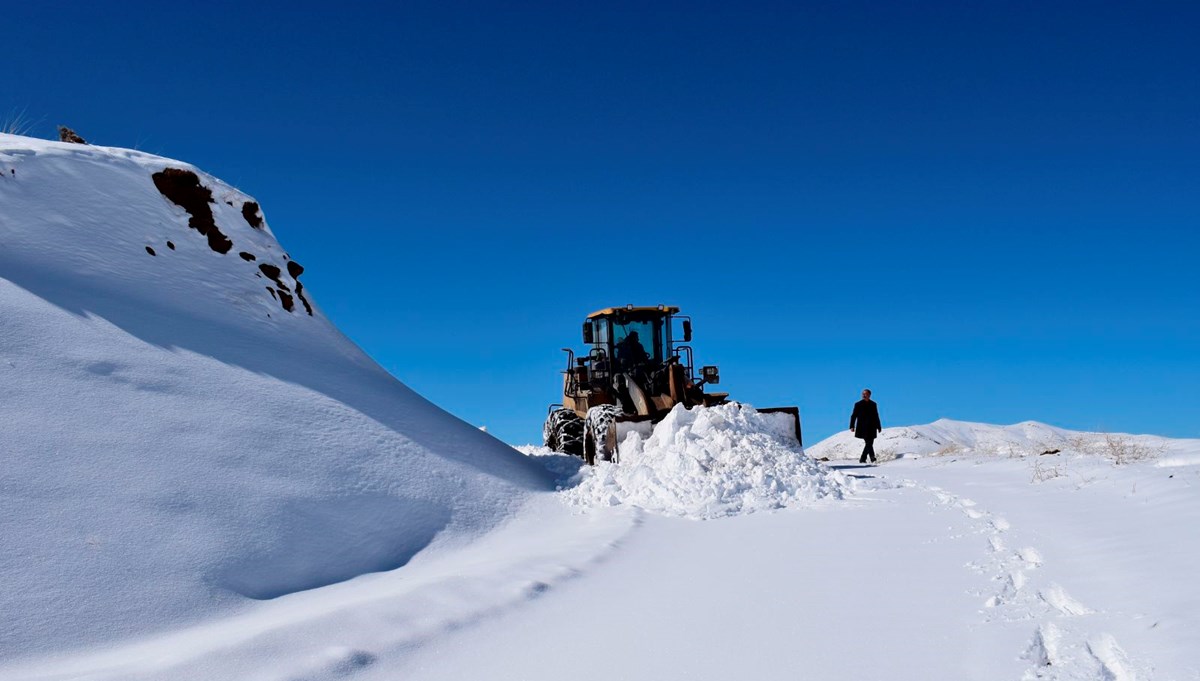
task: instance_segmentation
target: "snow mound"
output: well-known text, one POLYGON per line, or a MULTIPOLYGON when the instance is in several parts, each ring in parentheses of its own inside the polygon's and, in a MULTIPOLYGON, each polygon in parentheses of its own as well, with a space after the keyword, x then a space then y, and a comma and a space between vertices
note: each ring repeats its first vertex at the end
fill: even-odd
POLYGON ((304 271, 277 242, 256 200, 189 164, 131 150, 0 136, 0 430, 0 541, 0 658, 82 647, 182 626, 301 591, 404 565, 431 545, 467 541, 503 521, 535 491, 553 490, 553 475, 505 445, 436 407, 388 374, 329 323, 300 279, 304 271))
MULTIPOLYGON (((1059 454, 1102 456, 1120 464, 1155 460, 1159 466, 1179 466, 1200 464, 1200 440, 1177 439, 1151 435, 1073 431, 1033 421, 1006 426, 940 419, 932 424, 885 428, 875 441, 875 449, 881 460, 935 456, 975 455, 1017 457, 1059 454)), ((863 442, 844 430, 807 449, 812 457, 833 460, 856 459, 862 454, 863 442)))
POLYGON ((661 514, 698 519, 708 519, 743 513, 814 504, 823 499, 841 499, 848 489, 844 477, 811 459, 796 442, 787 422, 744 405, 727 404, 706 408, 686 409, 679 404, 645 437, 634 431, 619 446, 619 464, 600 463, 580 470, 577 484, 561 492, 572 503, 589 506, 635 505, 661 514))

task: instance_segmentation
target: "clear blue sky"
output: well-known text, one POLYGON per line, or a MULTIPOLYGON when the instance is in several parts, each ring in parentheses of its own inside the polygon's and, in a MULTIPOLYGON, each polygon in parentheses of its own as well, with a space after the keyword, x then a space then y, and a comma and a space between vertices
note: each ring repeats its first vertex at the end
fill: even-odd
POLYGON ((697 359, 722 366, 723 388, 753 404, 800 404, 810 444, 844 426, 860 388, 873 387, 886 425, 921 423, 943 417, 1001 423, 1032 419, 1068 427, 1200 437, 1200 276, 1196 272, 1200 238, 1200 3, 1004 2, 560 3, 13 2, 6 8, 0 115, 23 111, 43 137, 65 122, 95 143, 138 148, 191 161, 258 197, 274 230, 306 271, 309 290, 334 322, 400 379, 451 411, 511 442, 537 441, 546 405, 558 399, 564 346, 579 346, 578 325, 587 311, 611 305, 676 303, 695 318, 697 359))

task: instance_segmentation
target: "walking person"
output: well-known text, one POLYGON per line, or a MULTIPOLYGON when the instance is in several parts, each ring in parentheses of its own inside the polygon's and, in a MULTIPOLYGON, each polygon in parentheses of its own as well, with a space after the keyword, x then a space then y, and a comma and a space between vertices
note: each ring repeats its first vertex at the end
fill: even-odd
POLYGON ((860 463, 866 463, 869 455, 871 463, 877 462, 873 446, 874 439, 882 429, 877 404, 871 400, 871 393, 870 389, 864 389, 861 394, 863 399, 855 403, 850 421, 850 430, 854 432, 856 437, 865 441, 863 452, 859 460, 860 463))

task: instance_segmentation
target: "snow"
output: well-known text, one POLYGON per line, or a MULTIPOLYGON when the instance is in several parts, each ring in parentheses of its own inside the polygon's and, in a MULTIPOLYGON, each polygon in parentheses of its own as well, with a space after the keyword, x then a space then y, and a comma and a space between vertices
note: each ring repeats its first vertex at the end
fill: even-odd
POLYGON ((267 226, 247 219, 249 196, 187 164, 133 151, 0 135, 0 451, 0 678, 7 680, 409 679, 623 679, 720 678, 1060 680, 1200 679, 1200 590, 1193 576, 1200 549, 1200 440, 1070 431, 1034 422, 1003 426, 953 421, 885 429, 876 444, 881 466, 857 465, 861 442, 842 432, 803 451, 776 419, 736 405, 674 412, 648 434, 633 434, 620 445, 621 464, 592 467, 534 446, 518 452, 427 402, 380 368, 333 327, 305 288, 312 314, 300 303, 300 273, 267 226), (167 167, 187 171, 212 192, 212 222, 232 247, 190 225, 192 213, 160 193, 152 178, 167 167), (280 292, 295 294, 286 311, 280 292))
POLYGON ((580 516, 552 498, 535 497, 491 532, 463 546, 428 548, 402 569, 366 575, 326 587, 290 594, 240 611, 117 644, 0 665, 0 678, 17 680, 86 679, 90 681, 132 681, 240 679, 287 681, 298 679, 338 679, 375 668, 388 670, 408 651, 515 606, 542 598, 548 591, 598 565, 637 521, 629 508, 600 515, 580 516))
POLYGON ((619 464, 605 463, 582 469, 573 485, 562 493, 568 501, 584 506, 629 504, 662 514, 698 519, 708 519, 750 512, 809 505, 825 500, 841 499, 846 492, 846 482, 841 474, 828 470, 807 456, 796 440, 790 415, 762 414, 748 406, 732 403, 707 408, 699 407, 689 410, 678 404, 645 438, 633 431, 619 445, 619 464))
MULTIPOLYGON (((1072 431, 1032 421, 1006 426, 999 426, 942 419, 931 424, 885 429, 875 441, 875 450, 881 460, 937 456, 973 455, 1023 457, 1062 453, 1080 455, 1098 455, 1121 464, 1144 460, 1157 460, 1161 466, 1200 465, 1200 440, 1173 439, 1156 436, 1072 431)), ((850 431, 843 431, 810 448, 809 452, 814 458, 831 460, 858 459, 864 445, 850 431)))
POLYGON ((297 301, 293 312, 285 311, 257 265, 274 264, 292 293, 299 292, 285 253, 267 225, 254 229, 240 212, 250 197, 185 163, 131 151, 0 135, 0 379, 6 391, 0 403, 0 539, 0 659, 81 648, 248 611, 262 601, 403 565, 431 544, 464 543, 504 521, 534 492, 552 489, 553 476, 510 448, 432 405, 386 373, 315 310, 311 317, 297 301), (212 191, 215 223, 234 245, 227 255, 213 250, 204 236, 188 226, 189 215, 157 191, 151 175, 168 167, 190 170, 212 191))
MULTIPOLYGON (((733 516, 698 524, 651 513, 597 573, 562 585, 549 596, 422 647, 392 668, 406 679, 433 681, 486 675, 495 679, 625 678, 986 679, 1053 679, 1079 681, 1200 678, 1200 591, 1192 575, 1200 547, 1200 467, 1163 469, 1148 460, 1118 465, 1102 455, 1015 456, 969 454, 967 435, 988 442, 1009 437, 1012 427, 942 422, 941 431, 964 434, 959 455, 910 457, 876 466, 831 462, 856 484, 854 494, 836 504, 733 516), (1037 482, 1033 466, 1049 457, 1059 462, 1063 475, 1037 482)), ((1200 452, 1198 441, 1162 440, 1170 450, 1200 452)), ((809 448, 820 452, 839 442, 833 438, 809 448)))

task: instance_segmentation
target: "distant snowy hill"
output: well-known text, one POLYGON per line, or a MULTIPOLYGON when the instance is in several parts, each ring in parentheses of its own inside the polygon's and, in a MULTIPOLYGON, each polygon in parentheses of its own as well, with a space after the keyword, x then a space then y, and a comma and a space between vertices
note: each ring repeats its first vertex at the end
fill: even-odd
POLYGON ((0 540, 0 658, 71 648, 188 623, 262 600, 400 566, 425 547, 477 536, 505 518, 534 490, 552 489, 552 478, 541 466, 433 405, 390 376, 329 323, 302 282, 303 267, 287 256, 251 197, 186 163, 128 150, 0 135, 0 540))
MULTIPOLYGON (((875 449, 882 460, 917 457, 976 454, 1021 457, 1046 453, 1091 454, 1118 460, 1122 463, 1153 458, 1161 465, 1169 466, 1173 463, 1200 463, 1200 440, 1176 439, 1150 435, 1137 435, 1073 431, 1031 421, 1005 426, 940 419, 932 424, 885 428, 875 442, 875 449)), ((861 454, 864 443, 847 430, 834 435, 806 450, 809 455, 830 460, 857 459, 861 454)))

